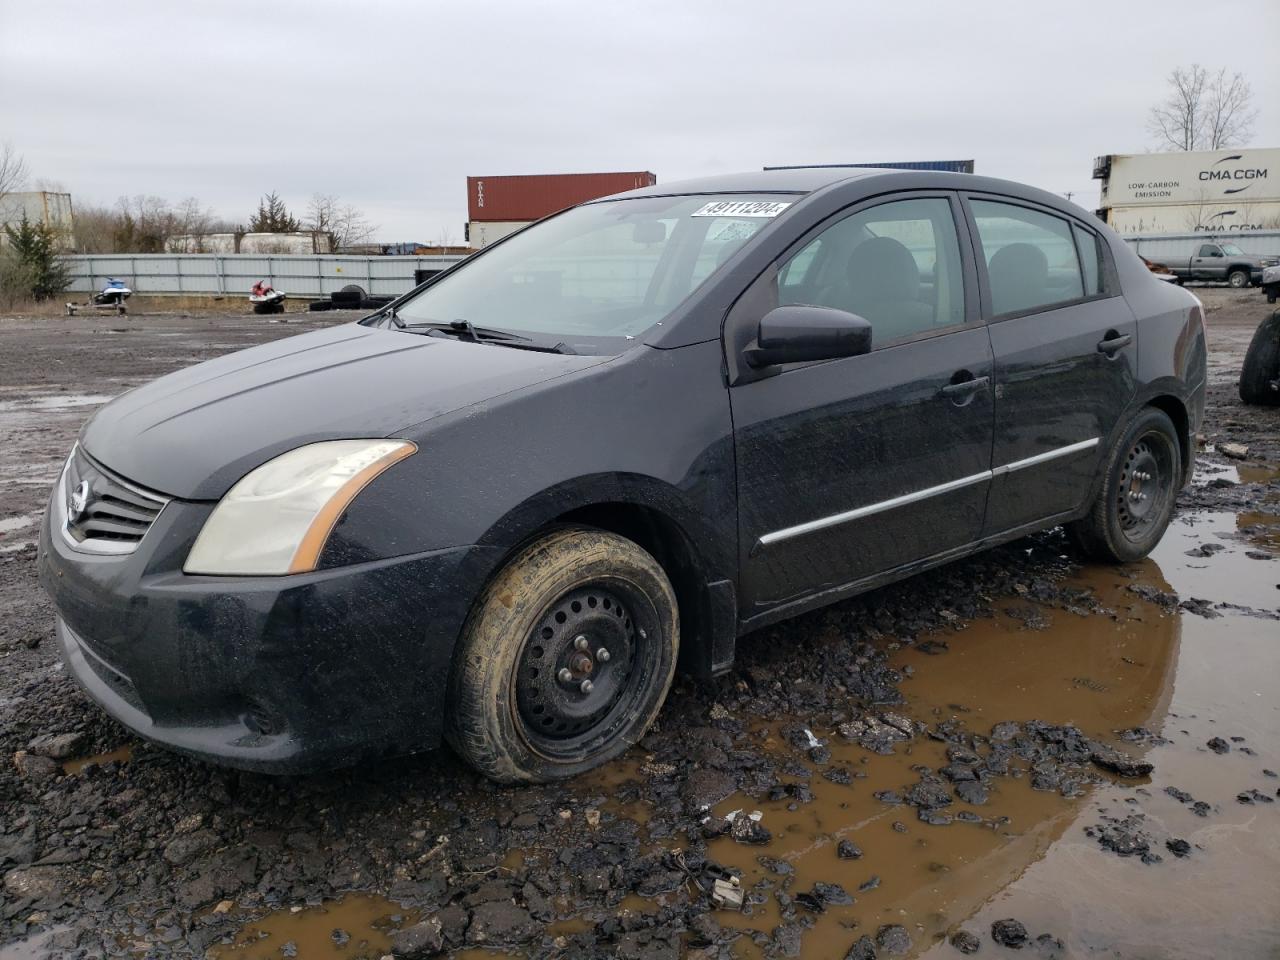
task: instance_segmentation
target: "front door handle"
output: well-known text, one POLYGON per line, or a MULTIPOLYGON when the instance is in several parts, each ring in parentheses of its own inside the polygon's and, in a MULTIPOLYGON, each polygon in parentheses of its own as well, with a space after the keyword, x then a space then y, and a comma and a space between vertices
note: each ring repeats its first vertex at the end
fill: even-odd
POLYGON ((950 383, 942 387, 940 392, 943 397, 954 400, 966 397, 988 387, 990 377, 986 376, 981 376, 950 383))
POLYGON ((1110 335, 1102 340, 1097 345, 1097 350, 1109 356, 1113 356, 1121 349, 1132 343, 1132 335, 1125 335, 1110 335))

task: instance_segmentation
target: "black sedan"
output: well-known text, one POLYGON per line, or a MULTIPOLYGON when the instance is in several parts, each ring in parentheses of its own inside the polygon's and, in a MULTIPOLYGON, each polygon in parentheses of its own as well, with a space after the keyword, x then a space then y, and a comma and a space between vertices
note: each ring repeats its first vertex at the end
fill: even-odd
POLYGON ((433 747, 444 737, 474 766, 499 781, 539 781, 569 776, 610 759, 638 740, 659 710, 677 667, 705 677, 729 670, 739 636, 778 621, 1039 529, 1065 524, 1085 555, 1114 562, 1143 558, 1164 534, 1178 489, 1189 480, 1205 391, 1205 342, 1198 300, 1154 278, 1134 253, 1088 213, 1043 191, 966 174, 801 168, 650 187, 566 210, 474 255, 367 319, 261 346, 174 373, 108 403, 84 428, 53 493, 41 539, 40 575, 58 610, 57 632, 69 669, 104 709, 143 736, 189 754, 249 769, 286 773, 433 747))

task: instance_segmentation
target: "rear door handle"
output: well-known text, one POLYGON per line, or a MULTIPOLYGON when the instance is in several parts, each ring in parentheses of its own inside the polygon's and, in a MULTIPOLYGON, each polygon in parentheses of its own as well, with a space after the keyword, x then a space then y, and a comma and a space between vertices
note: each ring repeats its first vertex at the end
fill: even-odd
POLYGON ((1115 336, 1110 336, 1100 341, 1097 345, 1097 350, 1102 353, 1112 356, 1121 349, 1129 345, 1132 341, 1132 335, 1117 335, 1115 336))
POLYGON ((953 400, 970 395, 987 387, 989 383, 989 376, 981 376, 954 383, 950 383, 942 387, 940 392, 942 396, 953 400))

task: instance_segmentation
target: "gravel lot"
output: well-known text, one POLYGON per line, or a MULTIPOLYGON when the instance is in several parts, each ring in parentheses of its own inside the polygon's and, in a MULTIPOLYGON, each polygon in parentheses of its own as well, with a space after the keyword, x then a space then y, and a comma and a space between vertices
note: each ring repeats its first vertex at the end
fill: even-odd
POLYGON ((1197 483, 1180 497, 1180 514, 1153 559, 1121 569, 1078 564, 1057 532, 1021 541, 746 638, 733 674, 708 685, 677 681, 656 729, 622 761, 565 786, 500 789, 474 776, 446 751, 309 778, 268 778, 205 766, 140 742, 98 711, 63 673, 54 649, 51 608, 35 582, 33 541, 47 493, 80 425, 105 399, 167 371, 242 347, 353 318, 346 314, 288 314, 286 324, 251 315, 148 313, 121 316, 0 318, 0 959, 115 956, 253 958, 480 956, 503 951, 537 957, 943 957, 1026 944, 1034 956, 1275 958, 1280 952, 1280 645, 1280 410, 1242 407, 1234 383, 1252 330, 1270 311, 1259 293, 1202 288, 1210 335, 1210 404, 1197 483), (714 880, 733 877, 744 908, 716 909, 714 880), (1228 441, 1249 446, 1243 461, 1217 452, 1228 441))

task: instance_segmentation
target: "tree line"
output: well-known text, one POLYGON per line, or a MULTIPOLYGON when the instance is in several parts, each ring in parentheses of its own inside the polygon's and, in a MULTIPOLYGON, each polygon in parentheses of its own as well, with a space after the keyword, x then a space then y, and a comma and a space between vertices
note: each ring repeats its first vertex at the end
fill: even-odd
POLYGON ((125 253, 204 252, 208 238, 216 234, 229 234, 238 237, 247 233, 312 234, 314 253, 331 253, 370 240, 376 229, 355 206, 341 202, 335 195, 313 194, 303 218, 296 217, 274 190, 261 198, 257 208, 245 221, 235 222, 219 217, 193 197, 174 204, 156 196, 142 195, 120 198, 114 206, 78 205, 75 214, 75 251, 82 253, 125 253))

